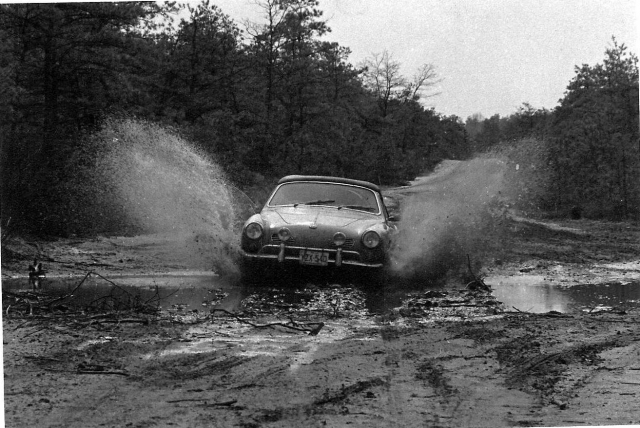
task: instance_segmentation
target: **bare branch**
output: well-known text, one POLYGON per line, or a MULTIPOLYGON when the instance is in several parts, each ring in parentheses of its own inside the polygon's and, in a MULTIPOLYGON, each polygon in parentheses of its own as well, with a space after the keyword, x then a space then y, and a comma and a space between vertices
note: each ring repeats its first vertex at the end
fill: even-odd
POLYGON ((412 86, 411 99, 417 100, 421 97, 425 98, 428 97, 432 97, 439 94, 439 92, 426 95, 421 92, 425 89, 430 88, 441 82, 443 79, 438 78, 433 65, 428 63, 426 63, 421 66, 420 67, 414 76, 411 84, 412 86))

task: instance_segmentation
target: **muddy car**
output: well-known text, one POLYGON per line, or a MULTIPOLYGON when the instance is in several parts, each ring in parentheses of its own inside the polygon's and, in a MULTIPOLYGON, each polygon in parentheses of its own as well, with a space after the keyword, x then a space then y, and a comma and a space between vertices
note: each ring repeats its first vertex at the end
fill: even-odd
POLYGON ((342 178, 321 176, 286 176, 280 180, 262 210, 248 219, 243 226, 241 240, 244 279, 257 280, 263 275, 288 266, 295 266, 305 269, 363 270, 375 274, 382 274, 388 260, 391 240, 397 229, 392 222, 397 219, 390 216, 385 206, 379 187, 369 182, 342 178))

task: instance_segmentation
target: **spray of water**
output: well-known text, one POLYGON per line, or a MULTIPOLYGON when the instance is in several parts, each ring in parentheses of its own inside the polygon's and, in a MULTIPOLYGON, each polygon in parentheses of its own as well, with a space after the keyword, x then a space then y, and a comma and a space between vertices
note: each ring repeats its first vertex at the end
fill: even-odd
POLYGON ((105 192, 111 199, 110 213, 120 221, 119 228, 137 233, 164 234, 164 241, 174 242, 170 251, 172 259, 191 268, 214 270, 225 273, 234 270, 233 256, 236 252, 237 240, 234 228, 235 210, 230 188, 220 167, 196 150, 180 136, 156 124, 129 119, 108 121, 94 139, 100 143, 96 172, 105 192))
POLYGON ((429 176, 420 178, 409 188, 397 190, 397 196, 404 199, 398 235, 392 257, 392 269, 400 276, 431 281, 445 278, 452 274, 456 275, 468 273, 467 264, 467 254, 471 259, 475 270, 486 257, 505 249, 503 221, 506 207, 502 194, 505 188, 505 173, 508 164, 498 159, 478 159, 467 161, 445 161, 429 176))

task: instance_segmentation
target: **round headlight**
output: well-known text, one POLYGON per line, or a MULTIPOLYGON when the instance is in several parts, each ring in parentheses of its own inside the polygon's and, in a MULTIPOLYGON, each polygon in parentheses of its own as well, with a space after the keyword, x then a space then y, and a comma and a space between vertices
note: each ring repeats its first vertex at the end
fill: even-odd
POLYGON ((333 239, 334 244, 338 247, 342 246, 346 242, 346 238, 345 234, 341 232, 338 232, 334 234, 333 239))
POLYGON ((368 231, 363 235, 362 240, 363 244, 368 248, 373 248, 377 247, 380 243, 381 240, 379 234, 374 231, 368 231))
POLYGON ((278 236, 281 241, 284 242, 290 239, 291 237, 291 233, 289 229, 285 227, 282 227, 278 232, 278 236))
POLYGON ((259 239, 262 235, 263 231, 262 226, 258 223, 251 223, 246 226, 245 231, 246 236, 251 239, 255 239, 253 240, 259 239))

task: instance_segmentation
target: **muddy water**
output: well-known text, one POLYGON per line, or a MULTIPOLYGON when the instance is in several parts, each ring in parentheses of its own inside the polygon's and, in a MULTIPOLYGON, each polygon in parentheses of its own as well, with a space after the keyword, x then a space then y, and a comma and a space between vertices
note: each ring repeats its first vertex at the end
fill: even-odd
POLYGON ((630 281, 589 284, 581 284, 564 287, 547 283, 542 276, 532 275, 526 276, 497 276, 484 280, 494 288, 493 294, 509 309, 515 309, 528 312, 541 313, 552 311, 569 312, 576 310, 592 311, 614 309, 624 310, 626 308, 640 306, 640 281, 636 280, 630 281))
MULTIPOLYGON (((227 278, 210 275, 165 275, 154 276, 109 276, 108 281, 104 278, 95 276, 88 277, 65 303, 80 307, 90 305, 104 297, 115 295, 119 297, 125 295, 137 298, 142 302, 149 302, 154 305, 158 304, 163 310, 183 312, 184 311, 203 310, 213 307, 231 310, 235 310, 244 297, 242 288, 237 286, 227 278)), ((69 278, 48 278, 42 279, 36 291, 54 295, 66 295, 72 292, 83 280, 79 276, 69 278)), ((27 278, 18 279, 2 280, 2 290, 17 291, 34 290, 27 278)))
POLYGON ((80 277, 58 278, 43 278, 35 289, 27 278, 2 280, 2 290, 15 291, 27 291, 32 290, 49 295, 63 296, 69 294, 83 281, 81 285, 65 303, 80 307, 92 304, 107 296, 132 296, 143 302, 149 301, 160 306, 164 310, 183 312, 198 310, 223 309, 230 311, 240 310, 243 300, 251 296, 248 306, 302 307, 311 304, 322 294, 322 298, 353 302, 352 311, 365 311, 372 314, 381 313, 401 305, 408 293, 420 291, 414 287, 395 287, 373 288, 343 284, 299 282, 291 282, 255 287, 244 287, 235 280, 219 276, 201 274, 197 275, 186 274, 174 275, 156 275, 110 276, 106 278, 92 276, 84 280, 80 277))
MULTIPOLYGON (((401 285, 391 282, 387 286, 376 288, 346 284, 326 284, 320 285, 309 283, 293 285, 275 284, 271 287, 247 288, 228 278, 210 275, 175 275, 110 277, 109 281, 100 277, 88 277, 69 300, 79 306, 88 305, 114 293, 131 295, 143 302, 149 301, 160 306, 164 310, 179 312, 200 311, 216 308, 232 311, 239 310, 243 301, 250 296, 252 304, 298 307, 306 306, 320 298, 348 301, 353 303, 353 310, 361 313, 380 314, 401 306, 410 294, 422 292, 432 288, 415 285, 401 285)), ((539 313, 551 311, 568 312, 579 310, 591 311, 595 310, 622 309, 640 306, 640 281, 614 282, 595 284, 586 284, 563 287, 547 284, 542 276, 530 276, 492 277, 485 281, 492 286, 494 296, 508 309, 539 313)), ((82 278, 49 278, 43 279, 37 291, 63 296, 75 289, 82 278)), ((4 290, 30 290, 33 286, 25 279, 3 280, 2 285, 4 290)))

